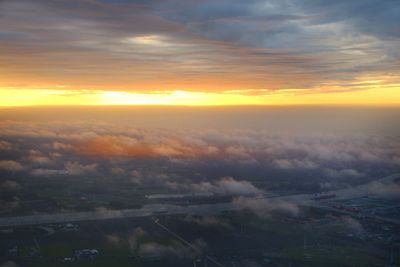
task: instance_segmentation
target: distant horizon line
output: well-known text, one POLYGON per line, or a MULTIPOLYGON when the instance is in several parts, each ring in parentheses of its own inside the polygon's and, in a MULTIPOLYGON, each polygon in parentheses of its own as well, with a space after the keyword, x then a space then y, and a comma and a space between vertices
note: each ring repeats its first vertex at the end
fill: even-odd
POLYGON ((301 107, 357 107, 388 108, 400 108, 400 104, 363 104, 359 103, 355 104, 338 104, 334 103, 332 104, 233 104, 211 105, 203 104, 205 105, 195 105, 187 104, 189 105, 179 104, 92 104, 58 104, 50 105, 52 104, 40 105, 3 105, 5 106, 0 105, 0 109, 13 109, 36 108, 70 108, 74 107, 85 108, 142 108, 146 107, 151 108, 237 108, 235 107, 242 108, 257 108, 264 107, 262 108, 301 107))

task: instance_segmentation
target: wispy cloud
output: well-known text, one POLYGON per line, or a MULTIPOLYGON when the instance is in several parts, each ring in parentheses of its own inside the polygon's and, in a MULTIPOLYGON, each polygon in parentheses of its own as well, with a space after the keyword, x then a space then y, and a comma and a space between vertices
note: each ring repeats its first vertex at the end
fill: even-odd
POLYGON ((318 0, 296 1, 227 1, 223 0, 213 1, 84 1, 5 1, 0 2, 1 43, 2 59, 0 86, 43 87, 70 89, 125 90, 138 92, 184 90, 216 92, 228 92, 241 89, 246 94, 270 94, 275 90, 300 89, 304 92, 330 92, 346 90, 366 90, 357 84, 358 80, 376 80, 383 76, 390 76, 384 85, 399 84, 399 59, 400 32, 397 22, 400 11, 399 2, 390 0, 342 1, 327 2, 318 0))

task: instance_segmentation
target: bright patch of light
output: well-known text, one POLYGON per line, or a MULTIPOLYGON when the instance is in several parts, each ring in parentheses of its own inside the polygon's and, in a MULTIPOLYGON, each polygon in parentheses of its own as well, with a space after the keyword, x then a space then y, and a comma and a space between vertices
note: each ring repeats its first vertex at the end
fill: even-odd
POLYGON ((167 45, 167 44, 165 40, 166 39, 161 36, 157 35, 147 35, 143 36, 137 36, 129 38, 128 37, 128 42, 141 45, 161 46, 167 45))
POLYGON ((315 104, 342 104, 353 105, 361 104, 400 105, 400 84, 393 82, 388 84, 384 77, 381 79, 361 79, 352 85, 350 89, 339 85, 329 84, 323 85, 310 91, 303 89, 285 89, 275 90, 261 89, 264 94, 259 94, 260 90, 233 90, 222 92, 203 92, 177 89, 165 91, 155 91, 148 93, 144 92, 68 89, 58 86, 53 89, 21 88, 13 87, 0 87, 0 107, 13 106, 69 105, 171 105, 204 106, 243 105, 292 105, 315 104))

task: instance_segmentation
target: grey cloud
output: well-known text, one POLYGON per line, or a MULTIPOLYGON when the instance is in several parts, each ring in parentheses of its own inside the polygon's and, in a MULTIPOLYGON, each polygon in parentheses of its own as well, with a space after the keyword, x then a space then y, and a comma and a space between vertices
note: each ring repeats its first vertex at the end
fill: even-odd
POLYGON ((24 168, 21 163, 18 162, 13 160, 0 160, 0 169, 6 170, 9 171, 20 171, 24 169, 24 168))
POLYGON ((123 168, 119 167, 113 167, 112 169, 111 167, 110 173, 114 175, 124 175, 126 172, 123 168))
POLYGON ((313 16, 313 23, 330 23, 340 21, 345 21, 351 24, 359 30, 363 32, 385 38, 389 37, 396 38, 400 37, 397 20, 400 13, 400 5, 398 1, 394 0, 362 0, 346 1, 344 0, 328 2, 321 0, 308 0, 304 1, 301 1, 303 5, 301 5, 305 10, 315 14, 323 14, 323 16, 313 16))
POLYGON ((165 257, 174 257, 183 258, 187 253, 188 255, 188 249, 179 244, 180 245, 173 246, 169 246, 153 242, 148 242, 150 243, 145 243, 140 246, 138 250, 139 255, 143 256, 150 255, 159 255, 165 257))
POLYGON ((0 151, 7 151, 12 149, 12 144, 6 141, 4 141, 0 140, 0 151))
MULTIPOLYGON (((148 234, 140 227, 138 227, 134 229, 133 230, 128 236, 124 237, 114 233, 112 234, 107 234, 105 237, 108 243, 109 243, 116 246, 123 246, 128 245, 129 249, 133 252, 135 252, 138 248, 140 239, 148 234)), ((105 212, 109 211, 105 208, 104 208, 100 210, 97 210, 97 212, 105 212)))
POLYGON ((147 242, 141 243, 137 250, 137 253, 142 256, 151 255, 158 255, 163 257, 180 258, 188 258, 193 259, 199 256, 199 252, 203 250, 207 245, 204 241, 200 239, 195 239, 192 245, 195 249, 184 246, 182 243, 174 241, 167 244, 163 244, 155 242, 147 242))
POLYGON ((129 247, 132 251, 135 251, 138 247, 139 243, 139 239, 146 235, 147 233, 140 227, 136 228, 135 228, 133 232, 129 235, 127 239, 129 247))
POLYGON ((72 150, 73 148, 73 146, 69 144, 61 143, 63 142, 55 141, 57 142, 53 142, 52 146, 54 150, 66 150, 64 151, 72 150))
POLYGON ((390 199, 400 199, 400 185, 398 182, 389 184, 378 182, 374 182, 370 184, 369 189, 372 194, 376 194, 380 197, 390 199))
POLYGON ((21 186, 20 185, 17 181, 9 180, 3 180, 5 181, 0 181, 0 192, 14 192, 20 190, 21 186))
POLYGON ((367 176, 363 173, 353 169, 342 169, 340 170, 330 169, 323 170, 327 176, 333 178, 351 178, 364 177, 367 176))
POLYGON ((211 182, 192 183, 186 184, 182 184, 174 181, 172 182, 167 182, 167 186, 172 189, 177 190, 189 190, 193 192, 200 193, 210 193, 218 195, 257 195, 262 193, 263 191, 254 186, 251 182, 247 181, 238 181, 231 177, 225 177, 211 182))
MULTIPOLYGON (((129 249, 134 252, 141 256, 156 255, 163 257, 173 257, 184 258, 189 257, 191 258, 195 255, 193 250, 181 244, 183 243, 173 241, 167 244, 163 244, 156 242, 148 240, 142 238, 150 235, 140 227, 138 227, 133 230, 133 232, 125 239, 115 234, 106 236, 106 239, 113 244, 117 245, 121 245, 122 240, 126 240, 128 244, 129 249)), ((206 246, 204 242, 200 240, 196 240, 193 242, 193 246, 200 250, 206 246)))
POLYGON ((231 227, 228 222, 224 220, 221 218, 210 216, 195 216, 189 215, 184 218, 185 223, 186 222, 193 223, 203 227, 213 227, 230 229, 231 227))
POLYGON ((362 225, 358 220, 353 218, 354 217, 347 216, 344 216, 340 217, 340 219, 344 224, 347 228, 353 232, 358 235, 362 235, 365 231, 362 225))
POLYGON ((40 151, 36 150, 31 150, 30 149, 28 158, 32 163, 40 165, 51 165, 53 162, 50 158, 42 154, 40 151))
MULTIPOLYGON (((239 81, 247 81, 249 89, 256 94, 264 94, 263 89, 302 88, 314 90, 322 84, 336 80, 351 82, 360 74, 387 74, 389 69, 392 77, 398 80, 399 32, 397 24, 400 8, 397 1, 360 0, 327 2, 318 0, 296 1, 222 1, 128 1, 124 2, 104 1, 53 1, 1 1, 0 6, 0 22, 4 28, 0 36, 2 43, 0 48, 6 52, 3 58, 5 63, 15 67, 13 74, 23 78, 26 73, 42 76, 50 84, 61 84, 110 89, 110 81, 131 85, 123 89, 163 91, 167 88, 141 88, 141 82, 162 74, 163 82, 172 78, 179 79, 181 85, 189 88, 204 75, 222 78, 226 73, 239 81), (134 38, 151 37, 162 43, 162 49, 138 43, 134 38), (80 85, 75 81, 85 73, 85 79, 79 79, 80 85)), ((350 90, 361 90, 350 85, 350 90)))
POLYGON ((105 237, 108 243, 110 243, 110 244, 118 246, 122 244, 121 243, 122 241, 120 236, 116 234, 108 234, 110 235, 106 235, 105 237))
POLYGON ((238 197, 232 200, 233 204, 240 208, 244 210, 248 210, 252 212, 256 215, 262 218, 267 218, 275 214, 286 214, 294 216, 298 214, 300 210, 298 206, 294 203, 286 201, 270 199, 256 198, 242 197, 238 197))
POLYGON ((15 196, 13 200, 6 201, 0 200, 0 213, 3 213, 11 211, 16 209, 20 206, 20 202, 18 198, 16 197, 15 196))
POLYGON ((66 175, 77 176, 87 174, 93 174, 97 173, 98 164, 97 163, 85 164, 81 164, 80 162, 76 161, 68 161, 64 163, 64 168, 55 169, 43 168, 33 168, 30 173, 35 176, 45 176, 45 177, 49 176, 66 175))
POLYGON ((94 163, 85 165, 75 161, 71 162, 66 162, 65 165, 65 170, 71 175, 81 175, 87 173, 92 173, 97 171, 98 164, 94 163))
POLYGON ((318 167, 318 165, 311 161, 306 159, 307 160, 302 160, 296 159, 292 160, 282 159, 276 159, 278 160, 274 160, 273 163, 277 168, 286 169, 317 169, 318 167))
POLYGON ((336 188, 346 182, 353 183, 361 183, 398 171, 400 154, 400 143, 396 136, 365 134, 325 134, 283 133, 257 129, 228 129, 195 129, 189 130, 183 129, 133 128, 128 125, 115 125, 111 123, 59 123, 51 124, 30 122, 24 127, 17 122, 0 123, 2 131, 1 138, 16 144, 12 151, 3 151, 1 155, 0 168, 3 172, 16 171, 24 171, 37 177, 42 176, 73 175, 108 176, 112 174, 127 180, 133 185, 157 184, 173 191, 205 192, 221 195, 260 194, 268 180, 294 176, 295 173, 301 173, 298 186, 312 184, 336 188), (149 170, 141 164, 130 164, 141 160, 158 161, 164 166, 174 166, 163 169, 149 170), (190 178, 176 170, 189 167, 194 170, 190 178))
POLYGON ((33 169, 31 172, 30 171, 31 175, 39 177, 46 177, 60 175, 65 175, 68 173, 64 170, 56 169, 36 168, 38 169, 33 169))

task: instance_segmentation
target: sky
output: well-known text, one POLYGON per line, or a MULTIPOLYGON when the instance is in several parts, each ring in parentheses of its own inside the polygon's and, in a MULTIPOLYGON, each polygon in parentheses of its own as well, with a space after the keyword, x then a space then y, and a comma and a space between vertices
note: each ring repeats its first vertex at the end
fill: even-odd
POLYGON ((356 105, 400 105, 400 2, 396 0, 235 0, 231 1, 223 0, 74 0, 0 0, 0 106, 65 105, 187 105, 191 106, 246 105, 326 105, 333 104, 356 105))

